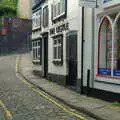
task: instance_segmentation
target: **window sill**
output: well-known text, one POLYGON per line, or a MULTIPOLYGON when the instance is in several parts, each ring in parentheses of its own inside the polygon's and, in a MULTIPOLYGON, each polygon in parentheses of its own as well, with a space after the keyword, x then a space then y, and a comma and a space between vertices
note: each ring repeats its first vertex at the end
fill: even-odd
POLYGON ((58 66, 62 66, 63 64, 63 62, 61 61, 56 61, 58 60, 55 61, 54 59, 53 64, 54 64, 58 66))
POLYGON ((55 22, 56 20, 60 20, 62 18, 66 18, 66 12, 63 13, 57 16, 52 18, 52 21, 55 22))
POLYGON ((120 85, 120 76, 119 78, 117 77, 108 76, 104 75, 97 75, 95 81, 98 82, 110 84, 120 85))
POLYGON ((35 65, 40 65, 40 60, 34 60, 31 62, 35 65))
POLYGON ((59 15, 55 17, 53 17, 53 20, 55 20, 61 17, 61 16, 65 15, 65 12, 64 12, 59 15))
POLYGON ((40 31, 41 29, 41 27, 35 27, 37 28, 32 28, 32 32, 34 32, 38 30, 40 31))

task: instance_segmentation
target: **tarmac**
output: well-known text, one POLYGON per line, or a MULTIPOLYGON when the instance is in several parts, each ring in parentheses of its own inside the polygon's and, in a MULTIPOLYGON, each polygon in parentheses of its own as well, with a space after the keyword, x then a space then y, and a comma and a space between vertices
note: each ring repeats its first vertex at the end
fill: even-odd
POLYGON ((72 108, 77 110, 87 115, 96 119, 97 120, 120 120, 120 107, 114 106, 113 105, 111 102, 109 102, 99 99, 91 97, 86 96, 76 92, 63 86, 56 84, 58 83, 52 82, 50 81, 40 77, 34 74, 33 72, 35 69, 35 68, 32 62, 32 58, 30 54, 22 54, 20 57, 19 67, 19 71, 22 76, 29 82, 38 88, 42 90, 50 95, 55 98, 59 100, 72 108))

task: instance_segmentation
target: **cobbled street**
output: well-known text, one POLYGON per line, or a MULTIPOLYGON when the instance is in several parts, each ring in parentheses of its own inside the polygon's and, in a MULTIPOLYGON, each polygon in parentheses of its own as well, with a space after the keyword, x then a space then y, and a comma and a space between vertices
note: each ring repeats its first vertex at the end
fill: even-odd
MULTIPOLYGON (((13 119, 14 120, 80 120, 74 116, 67 113, 62 110, 52 103, 48 101, 44 98, 39 95, 39 94, 35 92, 25 84, 17 77, 16 76, 16 59, 17 55, 10 55, 12 56, 8 56, 0 57, 0 99, 5 105, 7 109, 11 112, 13 119)), ((0 120, 2 120, 7 119, 5 118, 3 119, 4 113, 4 111, 2 107, 0 105, 0 120)))

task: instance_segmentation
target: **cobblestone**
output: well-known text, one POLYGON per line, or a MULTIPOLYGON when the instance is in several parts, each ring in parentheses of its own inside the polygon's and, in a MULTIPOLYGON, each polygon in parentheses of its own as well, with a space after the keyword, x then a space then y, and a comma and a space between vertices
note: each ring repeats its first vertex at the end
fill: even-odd
MULTIPOLYGON (((19 79, 16 77, 15 70, 16 56, 7 56, 2 58, 2 61, 0 58, 0 100, 2 100, 6 106, 11 112, 13 116, 13 120, 77 120, 79 119, 73 116, 65 112, 61 109, 41 96, 37 93, 36 93, 19 79)), ((2 119, 3 115, 2 109, 0 106, 0 119, 2 119)))

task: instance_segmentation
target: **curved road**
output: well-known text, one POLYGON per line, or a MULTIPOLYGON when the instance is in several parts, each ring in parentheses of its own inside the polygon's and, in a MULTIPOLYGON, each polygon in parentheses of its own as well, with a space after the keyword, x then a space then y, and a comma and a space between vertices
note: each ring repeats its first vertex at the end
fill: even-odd
MULTIPOLYGON (((71 114, 66 113, 55 105, 45 99, 35 92, 25 84, 17 77, 16 76, 15 65, 16 67, 16 59, 17 55, 13 55, 9 56, 4 56, 0 57, 0 102, 1 100, 4 104, 6 108, 11 114, 13 118, 13 120, 80 120, 74 116, 70 115, 71 114)), ((3 109, 4 107, 0 105, 0 120, 8 119, 6 118, 2 119, 5 114, 5 116, 9 117, 9 113, 6 115, 4 109, 3 109)), ((90 120, 92 120, 91 118, 90 120)))

